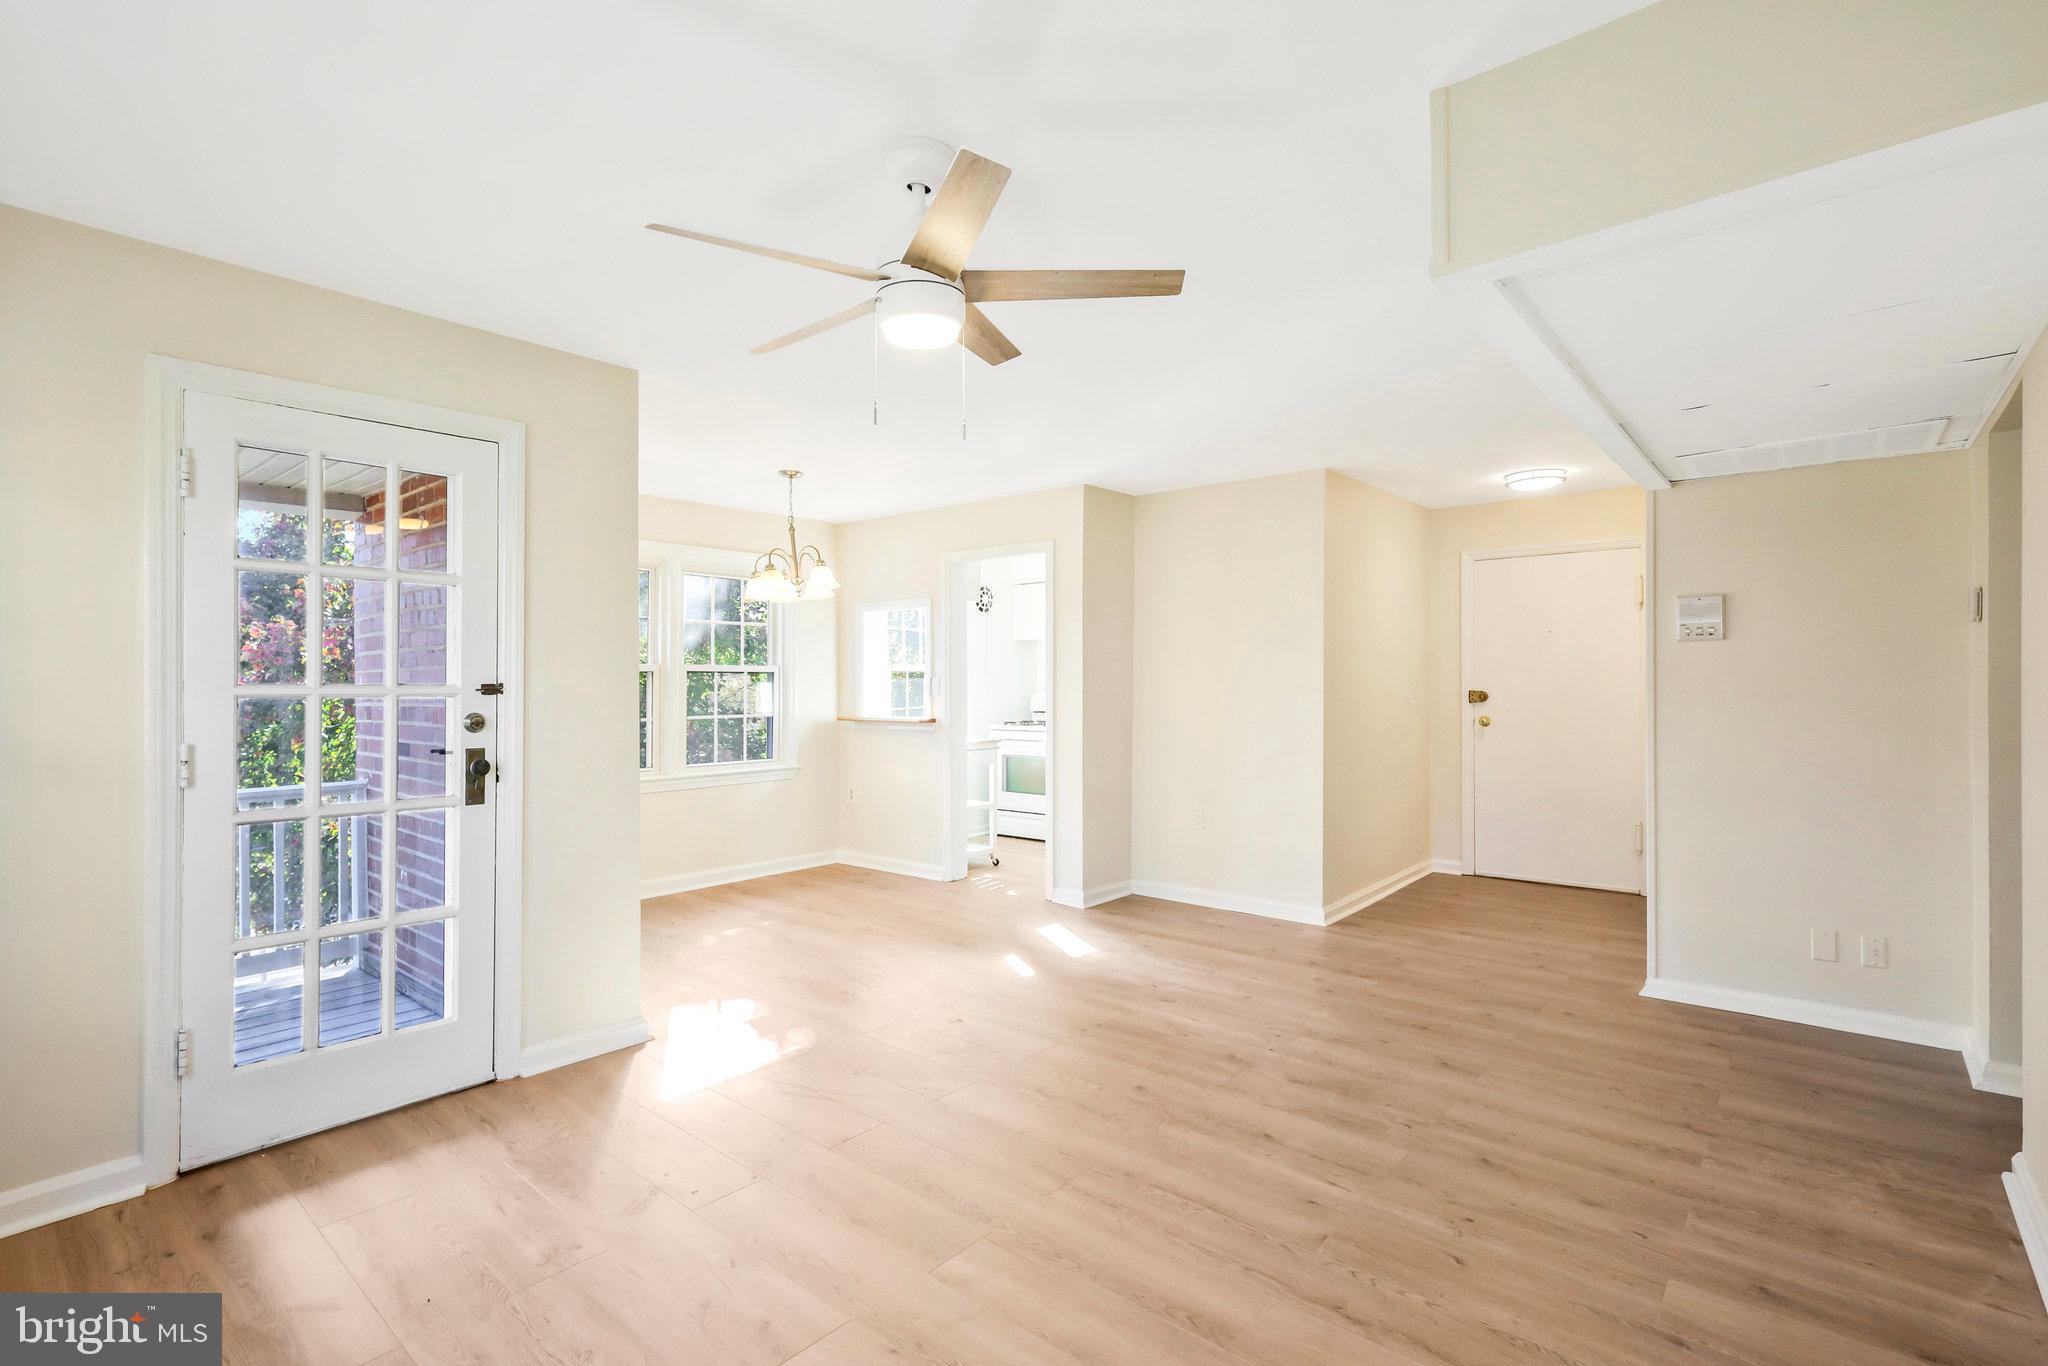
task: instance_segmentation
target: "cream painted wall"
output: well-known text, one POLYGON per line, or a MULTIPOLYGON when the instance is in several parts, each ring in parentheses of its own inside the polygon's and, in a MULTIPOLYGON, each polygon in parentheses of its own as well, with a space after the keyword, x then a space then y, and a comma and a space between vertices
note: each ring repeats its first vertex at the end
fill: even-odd
POLYGON ((1332 471, 1325 476, 1323 812, 1323 901, 1326 906, 1413 870, 1430 859, 1430 745, 1428 709, 1428 525, 1431 512, 1332 471))
POLYGON ((1972 988, 1971 1051, 1982 1060, 2010 1066, 2021 1056, 2021 1005, 2019 732, 2020 718, 2020 523, 2022 503, 2020 433, 1990 433, 1967 453, 1971 485, 1971 583, 1985 588, 1985 619, 1969 632, 1969 731, 1971 791, 1972 988))
POLYGON ((1141 884, 1320 912, 1323 902, 1324 472, 1320 470, 1144 496, 1136 501, 1134 601, 1135 710, 1132 737, 1132 875, 1141 884))
MULTIPOLYGON (((2015 1157, 2015 1171, 2026 1175, 2035 1201, 2048 1201, 2048 631, 2028 630, 2021 637, 2021 824, 2023 1152, 2015 1157)), ((2022 373, 2022 543, 2029 547, 2048 547, 2048 348, 2036 347, 2022 373)), ((2024 621, 2048 622, 2048 553, 2024 553, 2021 568, 2022 615, 2024 621)), ((2032 1249, 2037 1277, 2048 1271, 2041 1250, 2032 1249)), ((2033 1210, 2035 1219, 2048 1218, 2048 1203, 2033 1210)))
POLYGON ((1641 536, 1645 533, 1645 494, 1639 489, 1625 488, 1583 494, 1544 496, 1466 507, 1433 510, 1428 513, 1428 697, 1431 857, 1455 866, 1463 860, 1465 811, 1463 798, 1462 747, 1467 705, 1463 702, 1461 615, 1462 556, 1475 551, 1534 547, 1641 536))
POLYGON ((1083 794, 1086 822, 1080 887, 1087 902, 1127 892, 1132 875, 1132 793, 1134 698, 1134 618, 1135 498, 1088 485, 1083 490, 1083 719, 1082 724, 1083 794))
POLYGON ((1966 592, 1971 580, 1968 464, 1959 453, 1870 460, 1685 483, 1654 496, 1655 817, 1659 836, 1655 867, 1656 975, 1670 981, 1764 993, 1960 1028, 1970 1016, 1970 854, 1966 592), (1675 638, 1675 595, 1726 594, 1728 638, 1718 643, 1678 643, 1675 638), (1887 935, 1892 963, 1884 971, 1858 966, 1857 937, 1887 935), (1840 931, 1841 962, 1813 962, 1807 954, 1810 928, 1840 931))
POLYGON ((7 869, 0 941, 0 1191, 137 1153, 142 1031, 141 926, 158 901, 142 863, 143 717, 153 682, 142 674, 145 588, 144 356, 155 353, 525 421, 528 439, 524 1036, 529 1047, 638 1016, 632 578, 637 436, 636 378, 633 372, 3 206, 0 210, 0 452, 9 491, 0 509, 0 661, 0 868, 7 869))
MULTIPOLYGON (((1050 633, 1053 652, 1053 873, 1058 888, 1082 887, 1085 829, 1083 823, 1083 626, 1084 490, 1078 486, 843 525, 837 531, 839 573, 840 697, 858 698, 858 611, 862 603, 929 597, 935 614, 941 611, 943 557, 951 552, 1053 541, 1050 633)), ((943 798, 946 756, 942 727, 839 724, 839 848, 852 853, 938 875, 943 866, 943 798)))
POLYGON ((2048 7, 2037 0, 1798 0, 1663 0, 1579 36, 1436 92, 1432 116, 1438 152, 1437 265, 1450 269, 1477 264, 2048 100, 2048 7))
MULTIPOLYGON (((791 779, 666 791, 643 791, 640 800, 640 879, 647 892, 749 865, 829 854, 838 848, 837 612, 832 602, 809 602, 782 609, 794 614, 794 659, 785 664, 796 708, 784 721, 794 727, 800 771, 791 779)), ((638 502, 640 539, 699 548, 760 552, 787 541, 784 517, 643 495, 638 502)), ((799 544, 815 544, 838 572, 836 527, 828 522, 798 521, 799 544)))

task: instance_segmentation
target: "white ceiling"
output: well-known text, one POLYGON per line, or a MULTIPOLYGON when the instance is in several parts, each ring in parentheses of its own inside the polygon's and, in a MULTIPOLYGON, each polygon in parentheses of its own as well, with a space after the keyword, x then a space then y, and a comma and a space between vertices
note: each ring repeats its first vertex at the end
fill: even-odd
POLYGON ((1965 446, 1985 424, 2048 312, 2048 120, 2034 110, 1857 158, 1861 188, 1805 191, 1813 176, 1786 178, 1783 195, 1808 197, 1712 227, 1509 280, 1507 288, 1537 333, 1643 454, 1668 477, 1677 479, 1965 446), (1906 161, 1947 161, 1907 170, 1906 161))
POLYGON ((1488 345, 1428 280, 1428 89, 1640 7, 1643 0, 1160 1, 1142 4, 767 0, 745 3, 503 1, 433 4, 0 0, 0 201, 637 368, 643 373, 642 487, 674 496, 773 510, 781 465, 804 467, 804 511, 841 520, 1086 480, 1134 493, 1327 465, 1429 506, 1497 499, 1504 471, 1552 463, 1572 470, 1569 492, 1624 483, 1619 472, 1488 345), (859 283, 642 231, 650 219, 849 261, 870 262, 898 213, 878 170, 880 150, 908 133, 934 136, 1005 162, 1015 172, 973 265, 1185 267, 1180 299, 996 304, 987 310, 1025 354, 997 371, 968 362, 969 441, 960 440, 958 355, 883 354, 881 427, 869 425, 875 363, 869 329, 851 326, 767 357, 746 348, 859 300, 859 283))

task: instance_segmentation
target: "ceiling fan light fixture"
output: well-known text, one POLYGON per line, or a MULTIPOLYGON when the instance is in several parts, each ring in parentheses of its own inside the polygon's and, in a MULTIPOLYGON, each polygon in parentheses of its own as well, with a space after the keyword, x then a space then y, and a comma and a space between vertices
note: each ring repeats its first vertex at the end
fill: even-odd
POLYGON ((1556 468, 1541 468, 1514 472, 1504 476, 1504 483, 1509 490, 1520 493, 1531 493, 1549 490, 1560 486, 1566 482, 1566 471, 1556 468))
POLYGON ((917 278, 892 281, 877 290, 877 319, 882 335, 891 345, 908 350, 938 350, 957 342, 965 319, 966 297, 959 286, 936 278, 917 278))

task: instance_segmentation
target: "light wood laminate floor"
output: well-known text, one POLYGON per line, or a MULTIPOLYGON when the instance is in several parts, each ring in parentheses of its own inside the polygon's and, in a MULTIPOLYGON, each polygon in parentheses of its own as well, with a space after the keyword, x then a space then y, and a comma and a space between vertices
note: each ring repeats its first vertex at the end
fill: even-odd
POLYGON ((1047 904, 1037 848, 1006 840, 1004 866, 947 886, 836 866, 666 898, 644 911, 646 1046, 530 1079, 484 1086, 193 1173, 140 1199, 0 1242, 0 1287, 224 1291, 229 1360, 260 1363, 875 1362, 1903 1363, 2048 1361, 2048 1327, 1997 1179, 2018 1143, 2018 1103, 1973 1092, 1957 1055, 1642 999, 1642 902, 1630 896, 1435 876, 1327 931, 1136 898, 1081 913, 1047 904))

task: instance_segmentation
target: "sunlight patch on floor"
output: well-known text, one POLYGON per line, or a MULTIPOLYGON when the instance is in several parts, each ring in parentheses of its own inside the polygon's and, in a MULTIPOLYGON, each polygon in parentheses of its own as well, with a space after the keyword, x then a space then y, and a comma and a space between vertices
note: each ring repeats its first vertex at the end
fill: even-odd
POLYGON ((1071 957, 1080 957, 1097 951, 1093 946, 1062 924, 1055 922, 1038 928, 1038 933, 1071 957))
POLYGON ((753 1022, 766 1013, 751 998, 730 998, 675 1005, 669 1013, 660 1090, 662 1099, 674 1099, 758 1069, 816 1043, 815 1031, 799 1025, 781 1034, 761 1031, 753 1022))

